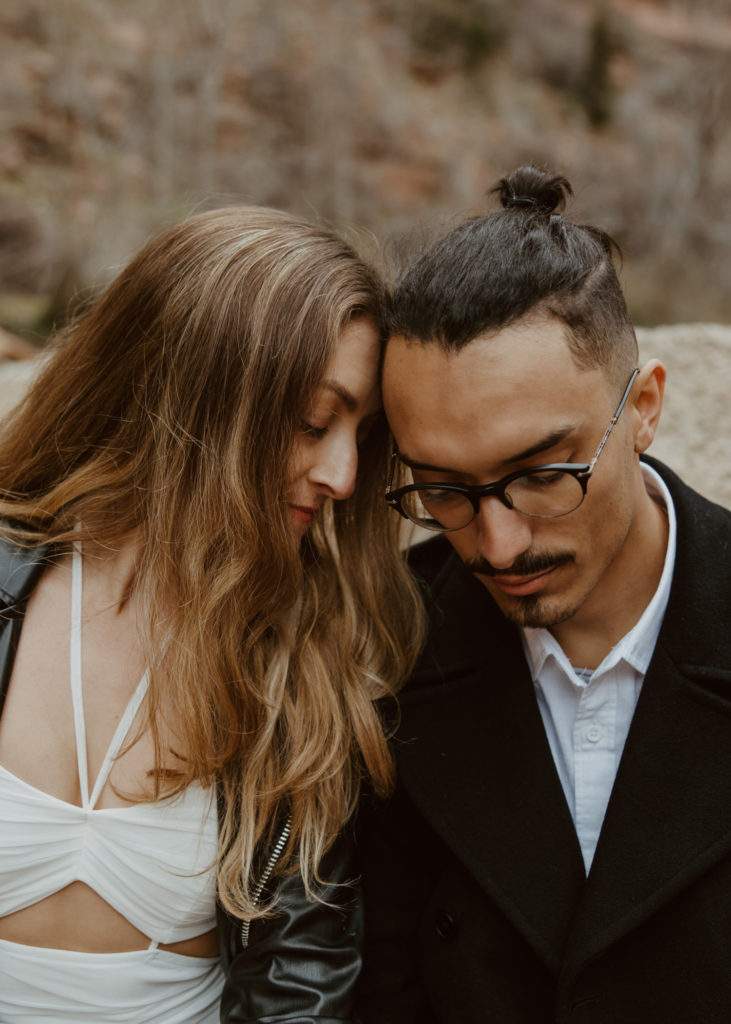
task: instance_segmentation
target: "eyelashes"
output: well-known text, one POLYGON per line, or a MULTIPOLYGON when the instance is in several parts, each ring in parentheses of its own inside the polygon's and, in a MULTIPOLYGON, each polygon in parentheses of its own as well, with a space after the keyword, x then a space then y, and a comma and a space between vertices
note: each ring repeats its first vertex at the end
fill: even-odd
MULTIPOLYGON (((376 424, 382 421, 383 417, 381 412, 367 417, 359 425, 356 434, 356 443, 360 446, 365 442, 376 424)), ((321 440, 329 433, 330 425, 319 426, 303 420, 300 424, 300 431, 306 436, 315 440, 321 440)))
POLYGON ((312 424, 303 421, 300 426, 301 431, 307 436, 317 440, 320 440, 326 436, 328 427, 318 427, 312 424))

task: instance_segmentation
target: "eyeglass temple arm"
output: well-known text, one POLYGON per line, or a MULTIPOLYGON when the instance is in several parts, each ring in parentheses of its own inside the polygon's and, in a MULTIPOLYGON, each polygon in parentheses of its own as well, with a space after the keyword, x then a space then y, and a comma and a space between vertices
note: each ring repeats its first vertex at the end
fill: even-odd
POLYGON ((396 462, 398 455, 398 450, 395 441, 392 446, 388 478, 386 486, 385 495, 386 500, 388 501, 392 490, 393 479, 395 474, 396 462))
POLYGON ((632 374, 614 415, 602 438, 588 469, 584 475, 587 477, 591 474, 598 459, 611 433, 619 418, 628 398, 635 380, 640 371, 637 367, 632 374))

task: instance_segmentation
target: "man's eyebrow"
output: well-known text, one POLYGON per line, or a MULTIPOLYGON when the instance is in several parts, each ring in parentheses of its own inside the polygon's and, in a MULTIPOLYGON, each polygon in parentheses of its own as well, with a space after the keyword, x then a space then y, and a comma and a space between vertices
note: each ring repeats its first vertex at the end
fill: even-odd
POLYGON ((507 459, 503 461, 502 465, 506 465, 524 460, 551 449, 562 442, 575 431, 574 425, 567 425, 556 429, 535 444, 507 459))
MULTIPOLYGON (((534 444, 501 462, 499 466, 507 466, 527 459, 550 449, 563 441, 574 432, 574 425, 558 428, 534 444)), ((455 472, 454 468, 450 468, 417 461, 399 451, 399 458, 407 467, 432 472, 438 472, 450 474, 455 472)))
POLYGON ((358 407, 358 401, 349 390, 337 381, 329 379, 324 379, 319 386, 328 390, 335 394, 342 402, 346 409, 350 412, 356 411, 358 407))
POLYGON ((435 472, 452 473, 454 470, 430 464, 417 461, 410 458, 399 450, 398 455, 399 460, 405 464, 409 468, 435 472))

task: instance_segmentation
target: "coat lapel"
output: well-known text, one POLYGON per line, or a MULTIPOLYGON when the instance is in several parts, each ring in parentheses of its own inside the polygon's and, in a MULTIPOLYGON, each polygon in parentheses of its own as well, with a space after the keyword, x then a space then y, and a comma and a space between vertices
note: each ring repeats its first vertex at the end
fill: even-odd
POLYGON ((678 545, 673 585, 666 615, 627 740, 582 903, 578 909, 567 960, 577 966, 647 918, 731 850, 731 569, 728 557, 731 515, 696 496, 664 468, 659 466, 672 493, 678 520, 678 545))
POLYGON ((453 558, 433 610, 434 628, 413 688, 402 697, 402 717, 397 739, 397 760, 401 782, 437 832, 550 967, 558 967, 584 877, 582 861, 571 818, 551 756, 517 630, 502 617, 480 583, 453 558))
POLYGON ((451 555, 435 582, 431 637, 413 685, 404 696, 397 757, 402 781, 426 818, 520 932, 553 969, 575 970, 655 912, 731 849, 731 630, 730 514, 691 492, 666 468, 654 463, 670 487, 678 519, 678 549, 669 605, 625 747, 589 878, 585 880, 578 843, 548 746, 517 631, 504 620, 479 582, 451 555))
MULTIPOLYGON (((622 935, 635 928, 731 850, 731 744, 729 736, 730 702, 723 702, 704 688, 702 676, 694 680, 680 671, 663 646, 659 646, 647 675, 624 752, 583 899, 577 913, 567 957, 568 965, 584 963, 622 935)), ((731 695, 731 671, 725 680, 731 695)))

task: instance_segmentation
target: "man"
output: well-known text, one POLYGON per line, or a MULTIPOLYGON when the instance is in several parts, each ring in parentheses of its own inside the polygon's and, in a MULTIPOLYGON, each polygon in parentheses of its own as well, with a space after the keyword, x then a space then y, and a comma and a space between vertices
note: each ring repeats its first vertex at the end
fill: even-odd
POLYGON ((424 584, 430 618, 429 638, 417 671, 403 693, 395 741, 399 785, 390 803, 364 816, 361 829, 368 940, 358 1006, 362 1024, 564 1024, 711 1024, 731 1021, 731 571, 731 514, 689 490, 669 469, 642 457, 653 438, 661 409, 665 371, 656 359, 638 368, 635 338, 612 261, 612 243, 600 230, 570 224, 558 212, 571 188, 564 179, 524 167, 500 182, 503 210, 458 227, 418 260, 398 287, 383 373, 384 402, 396 443, 387 500, 406 517, 442 535, 412 551, 413 568, 424 584))

